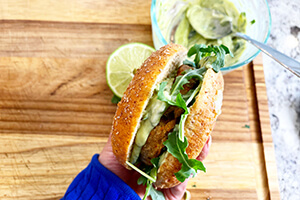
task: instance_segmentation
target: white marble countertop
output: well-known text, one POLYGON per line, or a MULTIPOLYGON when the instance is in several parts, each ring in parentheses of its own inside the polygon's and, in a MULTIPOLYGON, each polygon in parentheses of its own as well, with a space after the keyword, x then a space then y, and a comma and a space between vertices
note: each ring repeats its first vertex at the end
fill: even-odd
MULTIPOLYGON (((300 200, 300 79, 293 75, 267 56, 263 54, 263 59, 265 76, 267 89, 267 93, 269 101, 269 109, 272 133, 275 149, 280 192, 281 199, 294 200, 300 200)), ((267 44, 297 60, 300 61, 300 0, 268 0, 272 17, 272 25, 271 34, 267 44)))

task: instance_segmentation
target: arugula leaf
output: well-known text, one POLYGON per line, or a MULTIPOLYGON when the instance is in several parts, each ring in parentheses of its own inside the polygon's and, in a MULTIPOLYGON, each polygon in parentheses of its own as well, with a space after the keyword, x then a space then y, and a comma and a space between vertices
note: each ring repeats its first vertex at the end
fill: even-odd
POLYGON ((215 56, 216 54, 215 58, 216 57, 215 61, 210 65, 212 65, 212 69, 217 73, 221 70, 219 69, 225 65, 225 50, 223 48, 216 46, 216 48, 214 50, 215 56))
POLYGON ((187 54, 188 57, 190 57, 200 51, 199 50, 199 49, 204 46, 206 46, 201 44, 199 45, 200 44, 196 44, 190 48, 187 54))
POLYGON ((191 173, 193 176, 193 177, 195 176, 198 170, 200 170, 206 172, 206 169, 202 162, 195 159, 189 159, 188 162, 189 165, 192 166, 193 166, 193 168, 189 168, 189 166, 185 165, 182 166, 181 170, 176 173, 175 175, 178 180, 182 182, 184 182, 186 178, 190 177, 191 173))
POLYGON ((201 59, 203 55, 201 54, 199 54, 201 48, 207 47, 203 44, 195 44, 194 46, 189 49, 188 54, 187 52, 188 57, 190 57, 194 55, 195 55, 194 62, 196 67, 198 67, 199 62, 201 59))
POLYGON ((137 183, 139 185, 146 185, 147 183, 147 181, 156 181, 156 175, 154 176, 151 175, 151 172, 153 168, 152 166, 145 165, 141 165, 140 167, 144 174, 140 174, 142 175, 138 178, 137 183), (147 176, 144 175, 146 174, 147 176), (150 177, 151 179, 148 178, 150 177))
MULTIPOLYGON (((179 135, 180 140, 184 141, 184 126, 185 120, 189 112, 189 110, 186 103, 182 97, 181 93, 178 93, 175 101, 170 98, 166 97, 164 93, 163 92, 164 88, 166 84, 163 81, 161 85, 160 84, 160 89, 158 93, 158 99, 162 101, 166 102, 171 105, 179 107, 183 109, 184 109, 184 113, 181 116, 180 125, 181 123, 181 128, 179 131, 180 134, 179 135)), ((171 95, 170 97, 172 97, 171 95)))
POLYGON ((189 112, 186 112, 180 116, 179 131, 179 136, 178 136, 181 141, 184 141, 184 128, 185 122, 187 118, 189 112))
POLYGON ((191 70, 185 73, 184 75, 180 76, 177 77, 174 84, 173 85, 171 91, 171 96, 176 96, 179 92, 180 94, 180 90, 184 89, 183 86, 185 84, 189 82, 192 78, 197 79, 200 81, 204 80, 203 79, 203 74, 206 70, 206 68, 203 68, 199 69, 191 70))
MULTIPOLYGON (((189 108, 187 108, 187 105, 183 99, 180 93, 177 95, 176 102, 177 102, 181 105, 184 110, 184 112, 181 116, 180 121, 179 138, 182 141, 184 141, 184 126, 187 116, 189 113, 189 108)), ((179 105, 178 107, 180 107, 179 105)))
POLYGON ((179 137, 181 141, 184 141, 184 127, 185 121, 189 112, 189 110, 187 106, 192 100, 196 95, 200 89, 201 85, 201 81, 203 80, 203 73, 208 69, 204 68, 200 68, 200 69, 191 70, 189 71, 185 74, 176 78, 175 82, 172 87, 171 94, 169 95, 164 92, 167 84, 167 82, 162 82, 159 87, 158 95, 158 99, 167 103, 170 105, 176 106, 181 108, 184 109, 184 113, 181 115, 181 119, 179 125, 180 126, 179 133, 179 137), (185 97, 186 101, 183 98, 180 92, 180 90, 184 89, 183 86, 184 84, 188 83, 190 79, 193 79, 191 78, 198 79, 200 83, 196 90, 194 90, 191 92, 189 97, 185 97))
POLYGON ((137 181, 137 184, 139 185, 143 184, 141 185, 145 185, 146 184, 148 179, 143 176, 140 176, 137 181))
POLYGON ((119 96, 114 95, 111 100, 112 103, 116 104, 122 99, 118 97, 119 96))
POLYGON ((180 91, 180 90, 184 89, 183 86, 184 84, 189 83, 188 77, 187 77, 187 72, 185 75, 181 75, 177 76, 173 85, 172 86, 171 92, 171 96, 177 96, 177 95, 180 91), (186 77, 188 78, 183 78, 186 77))
POLYGON ((181 182, 184 182, 185 179, 190 177, 191 173, 194 177, 195 176, 198 170, 204 171, 205 172, 206 171, 205 167, 202 162, 195 159, 189 159, 186 153, 186 149, 188 145, 188 142, 186 137, 184 137, 184 142, 180 141, 178 138, 178 133, 177 131, 173 131, 173 132, 169 134, 168 138, 163 144, 167 147, 167 151, 173 155, 182 165, 181 169, 179 172, 175 173, 176 178, 181 182))
POLYGON ((158 169, 158 165, 159 163, 160 157, 156 157, 156 158, 151 159, 151 163, 152 163, 154 167, 158 169))
POLYGON ((233 55, 229 49, 225 46, 224 45, 216 46, 210 45, 212 46, 208 46, 196 44, 189 50, 188 55, 190 57, 194 55, 195 55, 195 57, 194 61, 197 68, 201 68, 200 61, 202 58, 206 58, 205 60, 211 62, 203 62, 206 63, 210 63, 215 72, 218 72, 225 64, 225 56, 226 54, 230 54, 233 58, 233 55))
POLYGON ((197 79, 201 82, 203 80, 203 76, 202 74, 208 69, 204 68, 200 68, 202 69, 197 69, 188 71, 186 74, 177 77, 174 84, 173 85, 171 90, 171 94, 166 96, 166 94, 164 91, 167 84, 167 82, 166 81, 161 83, 159 87, 158 95, 158 99, 167 103, 171 105, 174 105, 183 108, 184 110, 186 106, 183 106, 183 102, 179 103, 178 104, 173 100, 178 98, 180 97, 177 97, 180 92, 180 90, 184 89, 183 86, 184 84, 188 83, 190 79, 195 78, 193 79, 197 79), (182 106, 180 106, 181 104, 182 103, 182 106))
POLYGON ((220 48, 223 48, 225 50, 225 54, 228 54, 232 57, 234 57, 233 53, 229 50, 229 48, 222 44, 221 43, 220 48))
POLYGON ((175 100, 173 100, 174 98, 174 96, 168 95, 166 97, 166 93, 165 95, 164 90, 165 86, 166 88, 167 82, 163 82, 160 84, 159 91, 157 97, 160 100, 169 104, 170 105, 176 106, 182 108, 186 111, 187 111, 187 107, 185 102, 182 97, 180 93, 178 93, 175 100))
POLYGON ((174 104, 172 100, 171 101, 171 96, 166 97, 164 92, 165 90, 166 84, 167 86, 167 81, 165 81, 161 83, 159 87, 159 92, 158 90, 157 99, 158 99, 167 103, 171 105, 173 105, 174 104))
MULTIPOLYGON (((196 89, 193 89, 189 90, 186 94, 182 95, 182 98, 187 102, 187 101, 193 93, 195 90, 196 89)), ((188 106, 188 103, 186 103, 187 104, 188 106)))
POLYGON ((165 200, 165 198, 162 192, 155 189, 152 185, 151 183, 150 186, 149 193, 152 199, 153 200, 165 200))
POLYGON ((150 194, 149 193, 152 186, 152 182, 150 181, 149 183, 147 180, 147 185, 146 190, 144 196, 142 200, 146 200, 146 199, 150 194))
POLYGON ((188 114, 189 112, 189 111, 185 102, 182 97, 181 93, 178 93, 176 97, 175 106, 179 107, 183 109, 184 109, 185 113, 184 111, 184 114, 188 114))
POLYGON ((143 196, 143 200, 147 200, 145 199, 150 195, 153 200, 165 200, 165 198, 162 192, 157 190, 152 186, 152 182, 150 180, 149 182, 148 180, 147 185, 144 197, 143 196))
POLYGON ((202 85, 202 81, 195 90, 191 90, 192 92, 189 97, 186 101, 186 105, 189 105, 191 103, 189 102, 193 102, 192 101, 196 95, 200 90, 202 85))
MULTIPOLYGON (((159 161, 160 157, 155 158, 151 159, 151 163, 153 164, 153 168, 152 166, 145 165, 141 165, 141 170, 138 170, 138 172, 143 171, 142 176, 139 177, 137 181, 137 184, 140 185, 146 185, 146 190, 143 199, 144 200, 150 195, 153 198, 151 199, 165 200, 164 196, 162 192, 156 190, 152 185, 152 183, 156 181, 158 166, 159 161)), ((135 166, 133 167, 131 166, 132 164, 129 165, 134 169, 136 168, 135 166)))
POLYGON ((187 65, 195 68, 196 67, 195 63, 187 59, 186 58, 183 62, 184 65, 187 65))
MULTIPOLYGON (((137 180, 137 184, 139 185, 144 184, 142 185, 146 185, 146 190, 144 195, 143 200, 147 200, 145 199, 150 195, 152 199, 165 200, 165 198, 162 192, 155 189, 152 185, 153 181, 143 176, 142 176, 137 180)), ((153 159, 151 159, 151 163, 155 166, 152 168, 146 165, 146 173, 152 177, 154 179, 156 179, 158 167, 159 157, 153 159)))
POLYGON ((152 181, 153 182, 154 182, 156 181, 156 177, 153 177, 149 176, 150 170, 151 170, 151 166, 146 167, 146 169, 144 171, 140 169, 131 163, 127 161, 126 162, 127 166, 128 165, 133 169, 139 173, 146 178, 152 181))
POLYGON ((181 170, 176 173, 175 174, 175 175, 178 181, 179 180, 181 182, 183 182, 192 175, 193 175, 193 177, 195 176, 196 172, 193 168, 190 168, 185 165, 182 165, 182 166, 181 170))

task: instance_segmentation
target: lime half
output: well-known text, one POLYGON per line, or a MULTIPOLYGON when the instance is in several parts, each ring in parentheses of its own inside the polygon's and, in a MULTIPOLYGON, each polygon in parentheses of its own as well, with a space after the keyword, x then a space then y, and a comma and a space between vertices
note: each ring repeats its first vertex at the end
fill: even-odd
POLYGON ((148 58, 155 49, 147 45, 140 43, 130 43, 121 46, 110 55, 106 64, 106 77, 107 83, 110 88, 115 95, 121 98, 127 87, 132 79, 134 75, 134 71, 141 66, 144 61, 148 58))

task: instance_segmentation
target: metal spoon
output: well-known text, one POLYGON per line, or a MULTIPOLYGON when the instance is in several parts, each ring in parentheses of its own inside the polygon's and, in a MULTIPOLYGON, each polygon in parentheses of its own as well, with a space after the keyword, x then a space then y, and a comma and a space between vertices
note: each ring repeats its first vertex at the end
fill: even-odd
POLYGON ((300 78, 300 63, 297 61, 266 45, 253 39, 246 35, 242 33, 237 32, 233 32, 232 24, 231 21, 225 21, 217 20, 214 18, 209 18, 205 20, 211 20, 207 22, 204 23, 212 25, 208 27, 206 25, 205 29, 201 29, 201 27, 197 27, 197 32, 207 39, 218 39, 226 36, 230 34, 232 34, 237 37, 241 38, 249 42, 253 45, 272 58, 279 63, 284 67, 295 75, 300 78))
POLYGON ((285 68, 295 75, 299 78, 300 78, 300 63, 294 59, 293 59, 278 51, 274 49, 269 46, 257 41, 242 33, 237 32, 235 35, 236 36, 245 40, 249 42, 253 45, 272 58, 280 64, 285 68))

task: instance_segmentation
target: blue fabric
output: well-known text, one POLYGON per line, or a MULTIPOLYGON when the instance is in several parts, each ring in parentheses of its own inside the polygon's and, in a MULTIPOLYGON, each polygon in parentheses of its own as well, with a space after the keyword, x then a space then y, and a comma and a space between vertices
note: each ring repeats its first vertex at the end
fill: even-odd
POLYGON ((62 200, 100 200, 104 199, 111 200, 141 200, 141 198, 137 195, 135 191, 130 188, 126 183, 113 173, 102 165, 98 160, 99 154, 95 154, 92 159, 89 165, 81 172, 77 176, 73 181, 66 192, 62 200))

